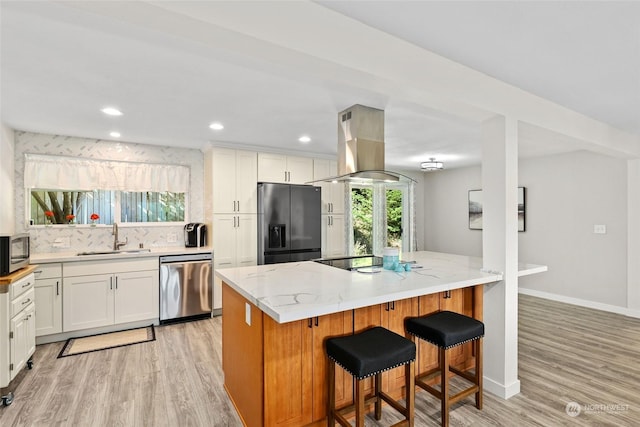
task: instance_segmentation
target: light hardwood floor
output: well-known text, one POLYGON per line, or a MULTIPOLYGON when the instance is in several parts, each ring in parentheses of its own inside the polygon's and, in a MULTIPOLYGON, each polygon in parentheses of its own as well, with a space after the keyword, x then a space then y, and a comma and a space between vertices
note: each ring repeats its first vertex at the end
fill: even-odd
MULTIPOLYGON (((155 342, 57 359, 62 343, 37 346, 34 369, 27 372, 15 391, 15 401, 11 406, 0 408, 0 426, 228 426, 241 426, 240 421, 222 386, 221 355, 221 317, 209 320, 157 327, 155 342)), ((476 411, 471 398, 454 406, 451 413, 451 426, 640 426, 640 320, 527 296, 520 296, 519 319, 519 349, 521 393, 506 401, 485 392, 484 410, 476 411), (573 418, 564 409, 570 401, 580 404, 581 413, 573 418)), ((440 413, 438 403, 423 391, 416 394, 416 426, 438 426, 440 413)), ((368 417, 367 426, 388 425, 398 419, 394 411, 385 410, 380 423, 368 417)))

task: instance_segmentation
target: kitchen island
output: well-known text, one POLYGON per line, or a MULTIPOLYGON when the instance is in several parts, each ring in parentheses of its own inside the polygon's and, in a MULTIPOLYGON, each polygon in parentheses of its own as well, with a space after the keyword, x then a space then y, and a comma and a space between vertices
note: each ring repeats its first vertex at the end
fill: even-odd
MULTIPOLYGON (((416 261, 410 272, 381 271, 377 274, 343 270, 309 261, 215 270, 223 282, 223 366, 225 377, 225 387, 244 423, 250 426, 297 426, 313 424, 326 424, 326 358, 324 354, 324 341, 327 337, 351 334, 376 325, 380 325, 404 335, 404 317, 447 309, 482 319, 483 285, 502 280, 501 273, 481 271, 482 260, 478 258, 431 252, 415 252, 404 255, 406 261, 416 261)), ((338 369, 336 376, 336 400, 339 407, 352 400, 351 376, 338 369)), ((383 386, 395 397, 402 395, 403 369, 395 369, 384 373, 383 386)), ((435 348, 422 344, 418 348, 417 371, 426 370, 437 362, 435 348)), ((466 370, 474 364, 470 345, 462 345, 452 356, 455 366, 466 370)), ((518 267, 520 276, 547 270, 542 266, 522 264, 518 267)))

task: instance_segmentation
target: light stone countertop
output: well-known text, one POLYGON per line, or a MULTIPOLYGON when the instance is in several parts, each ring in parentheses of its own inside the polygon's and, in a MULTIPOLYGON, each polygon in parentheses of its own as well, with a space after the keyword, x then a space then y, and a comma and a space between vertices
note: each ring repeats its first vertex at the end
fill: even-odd
MULTIPOLYGON (((414 268, 409 272, 398 273, 387 270, 372 274, 344 270, 310 261, 221 269, 216 270, 215 274, 244 297, 279 323, 284 323, 423 295, 495 282, 503 279, 500 272, 481 272, 482 258, 441 253, 422 251, 404 254, 403 261, 414 261, 423 268, 414 268)), ((546 266, 521 263, 519 267, 519 276, 546 271, 546 266)))
POLYGON ((73 251, 31 254, 30 259, 30 263, 35 264, 41 264, 63 262, 73 262, 103 260, 115 260, 125 258, 139 258, 156 257, 168 255, 193 254, 212 252, 212 247, 208 246, 204 247, 195 247, 189 248, 177 246, 171 247, 153 247, 147 252, 125 252, 128 251, 135 251, 139 249, 135 248, 123 248, 121 253, 105 254, 85 255, 81 256, 77 255, 79 251, 73 251))

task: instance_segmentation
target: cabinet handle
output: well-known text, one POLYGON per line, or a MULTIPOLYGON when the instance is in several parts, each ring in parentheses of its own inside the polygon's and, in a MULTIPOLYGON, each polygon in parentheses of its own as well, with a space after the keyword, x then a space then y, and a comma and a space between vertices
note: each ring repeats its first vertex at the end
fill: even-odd
POLYGON ((318 327, 319 325, 319 318, 317 315, 315 318, 315 326, 318 327))
POLYGON ((25 300, 21 303, 23 306, 30 303, 31 302, 30 298, 29 298, 25 300))
POLYGON ((451 298, 451 292, 448 290, 444 292, 444 298, 447 299, 451 298))
POLYGON ((113 277, 111 277, 110 280, 110 290, 113 290, 113 277))
POLYGON ((22 285, 22 289, 31 285, 31 282, 27 282, 27 283, 22 285))
POLYGON ((308 328, 312 328, 313 326, 312 322, 312 318, 309 318, 308 321, 308 328))
POLYGON ((118 276, 116 276, 115 279, 115 287, 117 291, 118 288, 118 276))
POLYGON ((387 301, 385 311, 390 311, 390 303, 388 302, 387 301))
POLYGON ((395 301, 392 301, 391 304, 391 310, 395 311, 395 301))
POLYGON ((34 274, 41 274, 42 272, 42 270, 36 270, 35 269, 34 274))
POLYGON ((334 210, 333 208, 333 204, 331 201, 330 206, 330 211, 332 214, 334 210))
POLYGON ((59 281, 56 281, 56 295, 59 296, 59 281))

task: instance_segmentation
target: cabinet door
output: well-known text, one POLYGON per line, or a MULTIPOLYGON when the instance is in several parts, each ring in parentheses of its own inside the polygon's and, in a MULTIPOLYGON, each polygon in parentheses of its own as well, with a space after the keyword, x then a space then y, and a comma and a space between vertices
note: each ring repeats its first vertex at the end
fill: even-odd
POLYGON ((120 273, 116 274, 114 280, 115 291, 114 320, 115 324, 159 318, 159 275, 158 270, 147 271, 120 273))
POLYGON ((312 387, 310 379, 312 374, 312 328, 308 327, 308 321, 298 321, 279 324, 268 316, 263 315, 264 339, 264 426, 298 426, 310 424, 312 420, 312 387))
POLYGON ((256 265, 257 261, 257 216, 252 214, 238 216, 236 231, 236 266, 240 267, 256 265))
POLYGON ((62 333, 62 287, 61 278, 53 278, 49 279, 40 279, 35 281, 35 289, 36 313, 35 320, 36 336, 41 336, 58 333, 62 333))
POLYGON ((297 157, 287 157, 287 170, 289 173, 288 182, 292 184, 304 184, 313 180, 313 158, 297 157))
POLYGON ((219 214, 213 216, 213 228, 212 233, 213 237, 214 263, 214 268, 226 268, 235 266, 236 242, 236 233, 237 215, 223 215, 219 214))
MULTIPOLYGON (((13 365, 13 368, 10 373, 10 379, 12 380, 16 375, 25 365, 28 358, 28 350, 31 346, 29 343, 29 328, 30 314, 33 318, 33 311, 23 310, 12 318, 10 324, 11 341, 10 348, 10 361, 13 365)), ((28 306, 33 308, 33 303, 28 306)))
POLYGON ((287 175, 287 160, 286 156, 268 153, 258 153, 258 182, 270 182, 283 183, 287 182, 288 173, 287 175))
POLYGON ((237 212, 236 183, 236 151, 231 149, 214 149, 212 159, 213 201, 213 213, 232 213, 237 212))
POLYGON ((334 182, 326 184, 330 192, 330 208, 332 214, 344 214, 344 206, 345 188, 345 184, 341 182, 334 182))
MULTIPOLYGON (((402 336, 406 336, 404 325, 404 318, 418 316, 418 297, 397 301, 382 305, 384 310, 383 315, 386 315, 386 322, 385 327, 390 330, 402 336)), ((383 373, 383 386, 389 395, 395 398, 399 398, 404 396, 405 377, 404 372, 405 372, 404 365, 383 373)))
MULTIPOLYGON (((331 169, 330 162, 329 160, 313 159, 313 179, 316 180, 326 178, 333 176, 330 171, 331 169)), ((322 214, 326 214, 330 213, 331 194, 331 190, 330 183, 322 182, 318 182, 313 185, 321 186, 322 190, 321 196, 322 204, 322 214)))
POLYGON ((31 303, 25 310, 26 315, 27 313, 27 328, 25 348, 26 359, 28 360, 35 352, 36 344, 35 337, 36 339, 36 322, 35 307, 35 303, 31 303))
MULTIPOLYGON (((316 318, 312 319, 313 335, 313 422, 326 418, 327 412, 327 367, 328 363, 324 343, 327 338, 353 334, 353 310, 348 311, 327 315, 316 318)), ((335 386, 336 407, 341 407, 350 404, 353 400, 353 377, 341 368, 336 365, 335 386)))
POLYGON ((77 276, 63 279, 63 331, 66 332, 83 329, 112 325, 114 320, 114 278, 112 274, 103 274, 99 275, 77 276))
POLYGON ((239 204, 239 208, 238 213, 257 213, 257 173, 258 169, 257 162, 257 153, 248 151, 238 150, 236 153, 236 173, 235 177, 236 183, 236 199, 239 204))
MULTIPOLYGON (((354 310, 354 333, 358 333, 375 326, 384 326, 383 317, 383 308, 387 305, 383 304, 384 305, 377 305, 360 308, 354 310)), ((373 391, 373 377, 371 377, 367 379, 366 378, 364 387, 366 395, 373 391)))
POLYGON ((327 215, 329 225, 327 228, 327 241, 326 243, 327 247, 326 251, 328 257, 346 255, 345 234, 345 230, 344 215, 327 215))
MULTIPOLYGON (((416 373, 425 372, 438 366, 438 356, 437 347, 422 340, 417 340, 417 348, 418 352, 416 368, 416 373)), ((440 310, 440 301, 442 297, 441 293, 419 296, 419 316, 425 316, 434 313, 440 310)))

